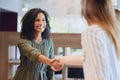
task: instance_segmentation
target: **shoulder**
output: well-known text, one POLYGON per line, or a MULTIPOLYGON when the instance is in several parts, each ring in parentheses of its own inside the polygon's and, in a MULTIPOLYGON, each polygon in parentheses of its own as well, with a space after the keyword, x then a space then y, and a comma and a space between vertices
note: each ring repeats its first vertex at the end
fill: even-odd
POLYGON ((45 39, 45 41, 49 43, 53 42, 52 38, 49 38, 45 39))
POLYGON ((82 36, 86 36, 99 38, 106 34, 106 32, 101 28, 97 25, 91 25, 93 26, 89 26, 82 34, 82 36))
POLYGON ((99 26, 95 25, 91 25, 93 26, 89 26, 83 33, 95 33, 102 30, 99 26))
POLYGON ((25 39, 19 39, 18 41, 18 45, 23 44, 31 44, 33 42, 31 40, 25 39))
POLYGON ((53 41, 52 38, 47 38, 49 39, 44 39, 43 43, 47 45, 53 45, 53 41))

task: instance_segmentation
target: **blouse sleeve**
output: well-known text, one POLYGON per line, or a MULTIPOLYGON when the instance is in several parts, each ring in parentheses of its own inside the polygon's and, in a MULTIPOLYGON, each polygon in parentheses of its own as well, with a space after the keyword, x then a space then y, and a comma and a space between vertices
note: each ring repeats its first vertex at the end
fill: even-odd
MULTIPOLYGON (((54 74, 55 74, 53 70, 52 70, 50 66, 47 67, 47 72, 48 80, 56 80, 54 78, 54 74)), ((52 39, 50 39, 50 43, 51 45, 49 53, 50 54, 49 58, 52 58, 50 59, 54 58, 54 48, 52 39)))
MULTIPOLYGON (((106 47, 106 43, 105 36, 98 31, 93 29, 88 29, 87 31, 83 33, 82 38, 82 44, 83 50, 85 54, 85 62, 86 60, 85 64, 90 64, 89 65, 90 67, 91 65, 91 70, 87 70, 88 72, 92 70, 93 75, 92 73, 93 76, 94 74, 94 80, 110 80, 109 77, 110 79, 109 70, 109 63, 108 54, 109 54, 106 47)), ((87 67, 88 65, 86 66, 87 67)))
POLYGON ((38 62, 38 56, 41 54, 37 51, 39 50, 37 50, 30 45, 30 41, 24 39, 20 39, 18 43, 18 47, 22 56, 23 54, 25 56, 32 61, 34 61, 38 62))
POLYGON ((52 39, 50 39, 50 43, 51 45, 49 53, 50 54, 49 58, 52 58, 50 59, 54 58, 54 47, 52 39))

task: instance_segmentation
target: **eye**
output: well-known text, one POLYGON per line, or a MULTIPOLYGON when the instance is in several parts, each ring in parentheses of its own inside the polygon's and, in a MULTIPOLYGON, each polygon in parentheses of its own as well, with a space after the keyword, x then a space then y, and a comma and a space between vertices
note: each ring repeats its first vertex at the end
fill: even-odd
POLYGON ((40 19, 35 19, 35 21, 40 21, 40 19))
POLYGON ((44 19, 42 19, 42 21, 47 21, 44 19))

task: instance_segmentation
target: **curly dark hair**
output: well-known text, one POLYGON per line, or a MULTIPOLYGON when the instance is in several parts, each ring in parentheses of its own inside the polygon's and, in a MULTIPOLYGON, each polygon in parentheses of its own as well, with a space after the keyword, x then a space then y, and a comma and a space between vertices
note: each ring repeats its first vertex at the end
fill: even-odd
POLYGON ((33 8, 29 10, 23 17, 21 21, 22 24, 21 29, 20 38, 31 40, 34 38, 34 23, 35 19, 39 13, 43 13, 45 17, 46 23, 46 27, 44 31, 43 33, 42 31, 42 38, 45 39, 49 38, 50 34, 49 36, 50 32, 50 26, 48 18, 49 16, 47 12, 46 11, 39 8, 33 8))

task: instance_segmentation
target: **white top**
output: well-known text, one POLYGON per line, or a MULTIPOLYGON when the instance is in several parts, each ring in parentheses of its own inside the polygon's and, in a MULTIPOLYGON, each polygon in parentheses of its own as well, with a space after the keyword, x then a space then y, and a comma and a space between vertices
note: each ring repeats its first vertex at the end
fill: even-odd
MULTIPOLYGON (((115 48, 112 42, 109 38, 105 31, 96 25, 92 25, 94 26, 89 26, 82 34, 82 47, 85 54, 85 61, 83 65, 84 71, 85 80, 120 80, 120 78, 118 78, 118 72, 120 72, 120 70, 118 70, 117 61, 118 61, 116 56, 115 49, 115 48)), ((120 74, 119 75, 120 77, 120 74)))

